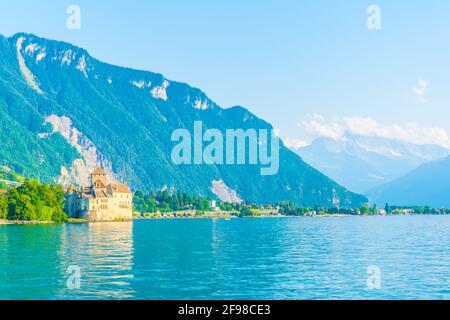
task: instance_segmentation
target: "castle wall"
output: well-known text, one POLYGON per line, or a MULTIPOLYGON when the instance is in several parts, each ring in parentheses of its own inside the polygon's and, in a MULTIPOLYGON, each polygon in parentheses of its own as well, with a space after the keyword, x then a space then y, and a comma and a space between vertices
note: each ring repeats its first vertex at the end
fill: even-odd
POLYGON ((94 222, 123 221, 132 221, 133 195, 126 186, 119 184, 106 186, 106 174, 100 168, 96 168, 91 176, 91 187, 85 188, 80 192, 72 190, 67 192, 65 198, 65 209, 68 214, 69 218, 79 218, 94 222))
POLYGON ((120 221, 128 221, 132 220, 132 204, 133 198, 132 194, 118 194, 114 193, 113 197, 88 199, 83 197, 79 199, 79 206, 81 209, 78 218, 80 218, 95 222, 120 221))
POLYGON ((66 195, 65 200, 65 204, 64 208, 69 218, 75 218, 77 213, 78 203, 77 197, 75 192, 68 192, 66 195))

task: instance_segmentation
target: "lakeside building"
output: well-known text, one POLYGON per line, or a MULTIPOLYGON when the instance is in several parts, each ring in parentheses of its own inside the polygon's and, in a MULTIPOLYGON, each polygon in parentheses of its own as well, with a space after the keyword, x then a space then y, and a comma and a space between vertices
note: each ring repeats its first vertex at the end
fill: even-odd
POLYGON ((96 167, 92 173, 90 179, 91 185, 78 190, 72 187, 67 190, 65 198, 65 209, 69 218, 84 219, 94 222, 119 221, 132 221, 133 194, 127 186, 121 183, 111 183, 107 184, 108 175, 102 168, 96 167))

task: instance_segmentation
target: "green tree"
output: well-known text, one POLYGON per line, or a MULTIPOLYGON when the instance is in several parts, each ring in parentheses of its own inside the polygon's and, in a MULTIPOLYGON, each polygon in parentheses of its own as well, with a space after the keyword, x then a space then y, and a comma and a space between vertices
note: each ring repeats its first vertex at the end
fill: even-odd
POLYGON ((377 206, 375 203, 372 208, 372 215, 378 215, 379 211, 377 206))
POLYGON ((36 212, 35 208, 32 203, 32 201, 30 197, 26 195, 20 195, 19 199, 17 203, 15 211, 14 220, 31 221, 36 220, 36 212))
POLYGON ((386 203, 385 208, 386 214, 391 214, 391 209, 388 203, 386 203))
POLYGON ((252 216, 252 212, 250 208, 246 206, 244 207, 240 210, 240 212, 239 216, 241 217, 245 217, 252 216))
POLYGON ((35 221, 48 221, 63 222, 67 220, 67 216, 63 210, 64 198, 64 190, 60 187, 56 185, 48 185, 40 183, 35 180, 26 180, 23 185, 18 188, 9 190, 7 196, 8 219, 12 220, 35 221))
POLYGON ((364 215, 369 215, 371 211, 369 205, 365 204, 367 205, 363 205, 360 210, 361 214, 364 215))
POLYGON ((52 221, 55 222, 60 223, 64 222, 68 220, 67 214, 64 212, 62 208, 57 208, 59 209, 54 210, 52 214, 52 221))
POLYGON ((6 196, 0 196, 0 219, 7 219, 8 213, 8 201, 6 196))

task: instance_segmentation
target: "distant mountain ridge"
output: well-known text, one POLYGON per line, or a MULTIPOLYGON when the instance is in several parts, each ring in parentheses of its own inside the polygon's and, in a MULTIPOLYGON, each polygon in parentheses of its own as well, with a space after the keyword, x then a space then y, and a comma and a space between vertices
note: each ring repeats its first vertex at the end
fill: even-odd
POLYGON ((450 208, 450 157, 424 164, 418 168, 404 176, 396 180, 381 186, 375 188, 368 192, 369 197, 373 202, 381 204, 386 203, 404 206, 430 206, 436 208, 450 208))
POLYGON ((399 178, 425 163, 446 157, 450 154, 449 150, 437 145, 417 145, 403 141, 371 136, 363 136, 350 133, 346 133, 342 139, 320 138, 316 139, 310 146, 297 150, 298 154, 308 163, 344 186, 355 192, 363 193, 371 189, 399 178))
POLYGON ((83 183, 92 167, 100 165, 117 180, 127 182, 134 190, 139 189, 146 191, 165 189, 185 191, 192 194, 262 203, 288 201, 307 206, 317 205, 328 206, 358 206, 367 201, 365 197, 348 191, 302 161, 299 157, 282 145, 280 152, 280 173, 274 176, 261 177, 259 167, 246 165, 178 166, 171 161, 170 154, 172 148, 171 133, 178 128, 192 129, 194 121, 202 121, 206 128, 216 128, 223 131, 228 128, 238 128, 273 129, 270 124, 260 119, 242 107, 223 109, 211 100, 200 90, 178 82, 168 80, 160 74, 115 66, 101 62, 90 56, 87 51, 67 43, 44 39, 30 34, 18 34, 10 38, 0 37, 0 139, 2 143, 0 150, 0 164, 4 164, 27 176, 38 176, 47 181, 58 180, 63 183, 83 183))

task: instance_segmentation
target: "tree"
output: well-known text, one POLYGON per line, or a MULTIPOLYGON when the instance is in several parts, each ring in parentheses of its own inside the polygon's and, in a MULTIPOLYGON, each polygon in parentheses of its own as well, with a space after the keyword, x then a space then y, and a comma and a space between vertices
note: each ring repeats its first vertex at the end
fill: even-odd
POLYGON ((231 212, 229 211, 233 211, 233 207, 232 204, 231 204, 227 202, 223 202, 219 204, 220 209, 224 211, 231 212))
POLYGON ((8 201, 6 196, 0 196, 0 219, 4 219, 3 220, 7 219, 8 211, 8 201))
POLYGON ((17 203, 13 220, 31 221, 36 220, 36 211, 32 203, 32 201, 30 197, 26 195, 20 195, 19 199, 17 203))
POLYGON ((376 204, 374 204, 372 208, 372 214, 374 215, 378 215, 379 213, 379 212, 378 208, 376 204))
POLYGON ((52 215, 52 221, 54 222, 61 223, 67 221, 68 218, 66 213, 64 212, 62 208, 58 208, 60 209, 55 210, 52 215))
POLYGON ((253 215, 251 210, 250 208, 246 206, 247 207, 243 207, 240 211, 240 212, 239 216, 242 217, 246 217, 251 216, 253 215))
POLYGON ((361 214, 364 215, 369 215, 370 213, 370 209, 369 205, 365 204, 367 205, 362 206, 360 210, 361 214))
POLYGON ((15 189, 11 189, 7 194, 7 202, 8 220, 38 221, 48 221, 63 222, 67 220, 67 216, 63 210, 64 198, 64 190, 60 187, 56 185, 50 185, 42 184, 35 180, 26 180, 23 185, 15 189))
POLYGON ((385 208, 386 214, 391 214, 391 209, 388 203, 386 203, 385 208))
POLYGON ((16 190, 18 189, 12 189, 7 193, 8 207, 8 219, 10 220, 14 220, 16 216, 16 209, 18 201, 20 196, 18 191, 16 190))

